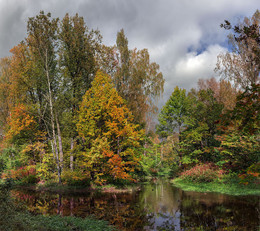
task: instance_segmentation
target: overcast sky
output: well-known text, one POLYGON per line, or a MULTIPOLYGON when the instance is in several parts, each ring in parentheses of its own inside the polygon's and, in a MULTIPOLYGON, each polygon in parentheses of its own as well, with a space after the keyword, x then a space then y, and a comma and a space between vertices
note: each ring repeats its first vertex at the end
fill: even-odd
POLYGON ((0 0, 0 58, 9 55, 9 50, 26 37, 26 31, 27 19, 38 14, 41 9, 46 12, 51 12, 53 17, 58 17, 63 18, 66 12, 72 16, 76 13, 83 16, 88 27, 92 29, 99 29, 103 37, 104 44, 109 45, 114 45, 116 40, 116 34, 123 27, 131 49, 135 47, 139 49, 148 48, 152 60, 159 64, 165 79, 165 90, 163 99, 160 104, 163 104, 169 97, 175 86, 188 89, 195 87, 199 78, 209 78, 215 75, 214 70, 218 53, 227 51, 227 32, 220 28, 220 24, 226 19, 234 22, 246 16, 251 16, 259 7, 259 0, 0 0))

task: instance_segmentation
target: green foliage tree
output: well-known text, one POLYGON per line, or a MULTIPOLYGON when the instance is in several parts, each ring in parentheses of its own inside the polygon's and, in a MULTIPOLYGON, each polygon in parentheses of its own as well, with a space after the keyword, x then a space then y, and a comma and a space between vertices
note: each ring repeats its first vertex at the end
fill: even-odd
POLYGON ((158 118, 159 124, 157 128, 157 132, 162 136, 164 137, 170 135, 174 133, 177 128, 177 130, 180 136, 182 130, 186 124, 188 117, 188 110, 190 106, 190 103, 188 98, 186 94, 186 90, 185 89, 181 89, 177 86, 174 90, 172 94, 161 111, 158 118))
POLYGON ((178 139, 173 144, 175 152, 177 152, 179 158, 174 158, 179 161, 179 165, 181 165, 183 156, 182 157, 183 153, 180 150, 180 145, 179 147, 181 136, 182 138, 182 131, 188 126, 189 118, 189 113, 190 115, 189 109, 191 106, 191 101, 189 97, 187 97, 185 89, 180 89, 179 87, 175 87, 175 88, 172 94, 161 111, 158 118, 159 124, 157 127, 157 133, 159 133, 161 137, 174 136, 172 135, 177 134, 178 139))
POLYGON ((32 51, 32 55, 37 66, 42 73, 42 76, 47 87, 46 91, 47 93, 47 101, 49 108, 49 122, 51 125, 51 132, 49 132, 52 136, 52 145, 53 155, 55 156, 56 160, 59 183, 61 183, 61 176, 62 166, 60 162, 64 161, 63 160, 63 150, 59 128, 59 123, 57 117, 57 111, 55 107, 55 102, 57 89, 58 85, 57 70, 57 63, 56 54, 58 34, 58 18, 54 19, 51 19, 51 15, 49 12, 46 16, 42 10, 40 14, 35 17, 29 18, 28 23, 27 29, 28 33, 28 37, 27 41, 29 46, 32 51), (57 145, 56 134, 58 134, 58 143, 57 145))
POLYGON ((249 167, 255 165, 253 164, 259 163, 260 159, 259 157, 260 155, 260 147, 258 139, 259 139, 259 134, 253 134, 243 133, 237 128, 238 124, 235 126, 226 126, 224 133, 216 137, 220 141, 220 145, 217 149, 219 154, 220 161, 225 168, 231 170, 235 172, 245 172, 249 167))
POLYGON ((130 52, 128 48, 128 40, 126 37, 123 29, 122 29, 117 33, 116 46, 118 50, 118 62, 120 67, 117 71, 115 77, 115 81, 116 89, 117 89, 119 93, 124 99, 129 100, 129 86, 128 86, 130 79, 130 52))
POLYGON ((99 31, 89 30, 84 21, 83 17, 79 17, 77 13, 73 18, 66 14, 61 23, 61 30, 59 34, 60 44, 60 65, 64 78, 63 86, 62 88, 66 96, 65 100, 69 100, 68 104, 72 106, 74 110, 77 110, 78 106, 82 99, 82 97, 85 93, 90 87, 96 71, 95 55, 96 49, 100 44, 101 40, 101 36, 99 31))
POLYGON ((80 103, 84 94, 90 87, 96 71, 96 66, 95 55, 101 42, 101 36, 98 30, 90 30, 86 25, 83 17, 81 17, 77 14, 71 18, 67 13, 60 24, 59 42, 60 40, 59 55, 60 70, 63 77, 59 89, 59 96, 57 101, 58 109, 63 115, 61 119, 63 136, 70 140, 70 145, 71 149, 70 154, 70 168, 73 169, 74 156, 73 151, 77 134, 75 124, 73 119, 78 111, 80 103))
POLYGON ((233 46, 233 53, 224 55, 219 57, 219 62, 216 69, 220 71, 227 77, 235 82, 241 89, 237 97, 235 107, 225 113, 225 114, 221 119, 219 129, 222 133, 218 136, 218 140, 221 142, 220 149, 219 149, 222 159, 226 166, 237 172, 246 170, 249 166, 259 162, 259 109, 259 73, 260 67, 259 63, 260 57, 260 43, 259 24, 260 14, 258 9, 251 18, 245 17, 243 21, 234 26, 227 20, 220 26, 233 32, 228 38, 233 46), (221 64, 223 68, 221 69, 221 64))
POLYGON ((200 91, 192 90, 188 95, 189 100, 190 98, 191 103, 189 109, 189 119, 187 123, 188 125, 184 132, 182 134, 181 141, 181 151, 183 154, 184 162, 188 164, 193 162, 200 161, 204 162, 209 161, 215 161, 213 153, 214 147, 219 144, 215 137, 218 131, 217 128, 216 121, 219 120, 223 107, 216 99, 212 90, 208 89, 209 90, 198 90, 200 91))
POLYGON ((260 127, 259 120, 260 122, 259 113, 260 106, 259 101, 259 85, 253 85, 252 87, 248 88, 242 93, 238 95, 236 105, 234 109, 229 111, 222 117, 219 125, 219 129, 222 133, 216 138, 221 142, 219 150, 221 158, 225 166, 237 172, 242 171, 246 171, 247 168, 259 162, 259 129, 260 127))
POLYGON ((4 132, 4 128, 7 123, 7 120, 10 110, 11 101, 9 96, 10 94, 10 78, 11 80, 10 71, 10 62, 11 62, 10 58, 3 58, 1 59, 0 60, 0 128, 1 126, 0 132, 0 136, 2 137, 4 132))

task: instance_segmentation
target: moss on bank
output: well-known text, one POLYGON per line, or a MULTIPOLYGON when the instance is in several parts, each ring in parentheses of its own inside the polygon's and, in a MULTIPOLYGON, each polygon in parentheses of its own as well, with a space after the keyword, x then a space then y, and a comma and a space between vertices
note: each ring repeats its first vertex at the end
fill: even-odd
POLYGON ((256 195, 260 196, 260 185, 255 184, 251 184, 245 185, 237 183, 226 183, 220 182, 200 183, 191 182, 178 178, 177 178, 173 180, 172 179, 171 183, 185 191, 207 192, 213 192, 225 194, 238 196, 239 195, 256 195))

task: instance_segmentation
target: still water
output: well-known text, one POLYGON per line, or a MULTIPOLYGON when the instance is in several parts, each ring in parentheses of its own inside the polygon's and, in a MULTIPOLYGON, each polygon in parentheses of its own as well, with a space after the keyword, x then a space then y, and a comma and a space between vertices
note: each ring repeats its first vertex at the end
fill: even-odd
POLYGON ((185 192, 180 189, 173 186, 168 182, 164 180, 159 180, 154 183, 150 183, 142 186, 140 190, 130 193, 100 193, 95 192, 81 193, 58 194, 21 190, 15 190, 11 192, 15 199, 24 203, 30 211, 36 214, 59 214, 63 216, 75 216, 84 217, 92 215, 98 219, 108 220, 110 224, 117 226, 121 230, 188 230, 242 230, 255 231, 259 230, 260 224, 260 206, 259 201, 260 197, 254 196, 245 196, 241 197, 235 196, 230 196, 214 193, 207 193, 185 192))

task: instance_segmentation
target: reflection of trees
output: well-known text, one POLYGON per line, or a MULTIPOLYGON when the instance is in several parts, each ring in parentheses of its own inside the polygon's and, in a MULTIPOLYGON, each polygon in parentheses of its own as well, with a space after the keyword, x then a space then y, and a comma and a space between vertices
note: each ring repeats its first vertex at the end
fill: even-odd
POLYGON ((167 183, 157 182, 159 183, 154 184, 150 184, 145 186, 140 196, 140 205, 149 213, 160 213, 164 214, 168 213, 173 216, 176 212, 177 211, 179 206, 180 196, 179 194, 180 190, 173 190, 171 186, 167 183))
POLYGON ((218 194, 207 194, 181 191, 164 182, 158 182, 154 184, 145 185, 141 192, 129 194, 127 193, 118 194, 102 193, 64 194, 62 195, 29 191, 12 191, 12 196, 25 203, 29 210, 35 214, 59 214, 63 216, 73 216, 84 217, 93 215, 98 219, 108 220, 111 224, 115 225, 121 230, 214 230, 224 230, 225 227, 229 230, 257 230, 259 223, 259 198, 247 197, 234 197, 218 194), (251 198, 251 202, 247 199, 251 198))
POLYGON ((145 214, 136 203, 138 196, 137 194, 117 194, 101 193, 97 194, 93 193, 77 195, 66 195, 45 193, 43 194, 38 192, 26 191, 13 191, 12 195, 16 198, 17 201, 22 201, 27 205, 28 210, 36 214, 59 214, 63 216, 70 216, 72 215, 80 217, 93 216, 99 219, 108 220, 110 224, 115 225, 121 230, 142 230, 147 220, 145 214))
POLYGON ((177 226, 178 228, 179 220, 177 212, 179 208, 180 198, 180 190, 176 189, 174 190, 170 184, 162 181, 158 181, 154 184, 150 184, 145 186, 140 196, 139 204, 144 211, 146 211, 149 222, 146 227, 147 230, 151 229, 154 230, 174 230, 177 226))
POLYGON ((222 230, 226 228, 228 230, 254 230, 259 224, 259 219, 256 214, 257 212, 257 205, 253 203, 249 204, 246 198, 239 200, 236 198, 220 194, 206 194, 200 193, 184 192, 182 195, 182 202, 180 206, 181 220, 181 228, 185 230, 222 230))
POLYGON ((55 207, 57 199, 56 195, 47 195, 44 193, 37 192, 31 191, 18 191, 14 190, 11 192, 11 196, 15 198, 17 202, 22 203, 26 206, 29 211, 35 214, 55 214, 57 211, 57 207, 55 207))

